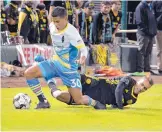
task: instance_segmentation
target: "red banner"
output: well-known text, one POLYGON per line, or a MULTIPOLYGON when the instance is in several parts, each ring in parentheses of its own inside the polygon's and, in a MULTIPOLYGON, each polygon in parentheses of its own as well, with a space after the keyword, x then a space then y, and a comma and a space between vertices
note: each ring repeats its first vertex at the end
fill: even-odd
POLYGON ((18 54, 18 58, 19 60, 24 66, 31 65, 34 63, 34 57, 39 54, 40 55, 42 55, 45 59, 49 59, 53 56, 52 47, 53 46, 48 46, 32 45, 19 45, 15 48, 17 48, 18 54))

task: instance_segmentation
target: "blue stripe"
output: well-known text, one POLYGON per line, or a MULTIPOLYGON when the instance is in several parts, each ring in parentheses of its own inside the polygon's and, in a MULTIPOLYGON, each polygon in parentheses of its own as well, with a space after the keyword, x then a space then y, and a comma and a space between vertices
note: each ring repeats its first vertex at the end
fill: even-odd
POLYGON ((33 78, 35 79, 26 80, 27 83, 30 87, 40 84, 39 80, 37 78, 33 78))

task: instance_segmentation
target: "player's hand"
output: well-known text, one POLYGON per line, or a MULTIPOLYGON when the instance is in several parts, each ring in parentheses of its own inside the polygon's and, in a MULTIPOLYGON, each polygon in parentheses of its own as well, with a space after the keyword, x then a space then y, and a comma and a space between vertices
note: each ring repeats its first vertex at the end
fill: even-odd
POLYGON ((83 56, 81 57, 80 58, 78 61, 77 59, 77 63, 81 65, 85 64, 86 57, 85 56, 83 56))

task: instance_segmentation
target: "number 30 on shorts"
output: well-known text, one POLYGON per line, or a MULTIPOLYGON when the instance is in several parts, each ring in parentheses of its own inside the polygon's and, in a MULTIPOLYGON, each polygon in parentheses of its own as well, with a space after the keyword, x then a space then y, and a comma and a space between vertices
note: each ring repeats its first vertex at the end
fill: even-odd
POLYGON ((74 88, 78 88, 76 87, 80 88, 81 87, 81 83, 79 79, 72 79, 70 80, 72 84, 71 87, 74 88))

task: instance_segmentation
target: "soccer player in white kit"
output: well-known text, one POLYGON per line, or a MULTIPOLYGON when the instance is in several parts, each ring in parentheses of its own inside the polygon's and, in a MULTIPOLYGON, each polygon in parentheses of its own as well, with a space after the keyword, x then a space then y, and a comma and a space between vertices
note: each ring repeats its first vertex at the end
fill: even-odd
MULTIPOLYGON (((95 100, 86 95, 82 96, 82 86, 80 80, 80 76, 77 70, 78 68, 78 63, 82 65, 83 63, 84 65, 87 55, 87 50, 83 41, 79 34, 79 33, 75 27, 69 23, 68 24, 68 19, 66 9, 62 7, 57 7, 53 10, 52 15, 52 21, 49 26, 52 40, 53 48, 55 54, 51 60, 46 60, 32 66, 25 71, 24 76, 26 77, 27 83, 32 90, 37 96, 39 100, 39 104, 38 102, 36 109, 45 108, 50 108, 50 104, 49 103, 42 92, 40 83, 38 79, 40 77, 44 77, 48 83, 50 83, 52 78, 57 77, 61 78, 63 82, 68 88, 68 92, 64 93, 67 98, 72 98, 75 102, 76 104, 83 105, 87 105, 92 106, 96 109, 106 109, 106 106, 95 100), (81 52, 81 54, 79 60, 77 60, 79 51, 81 52)), ((54 86, 51 90, 52 95, 57 98, 57 97, 60 93, 60 91, 55 87, 54 86)))

